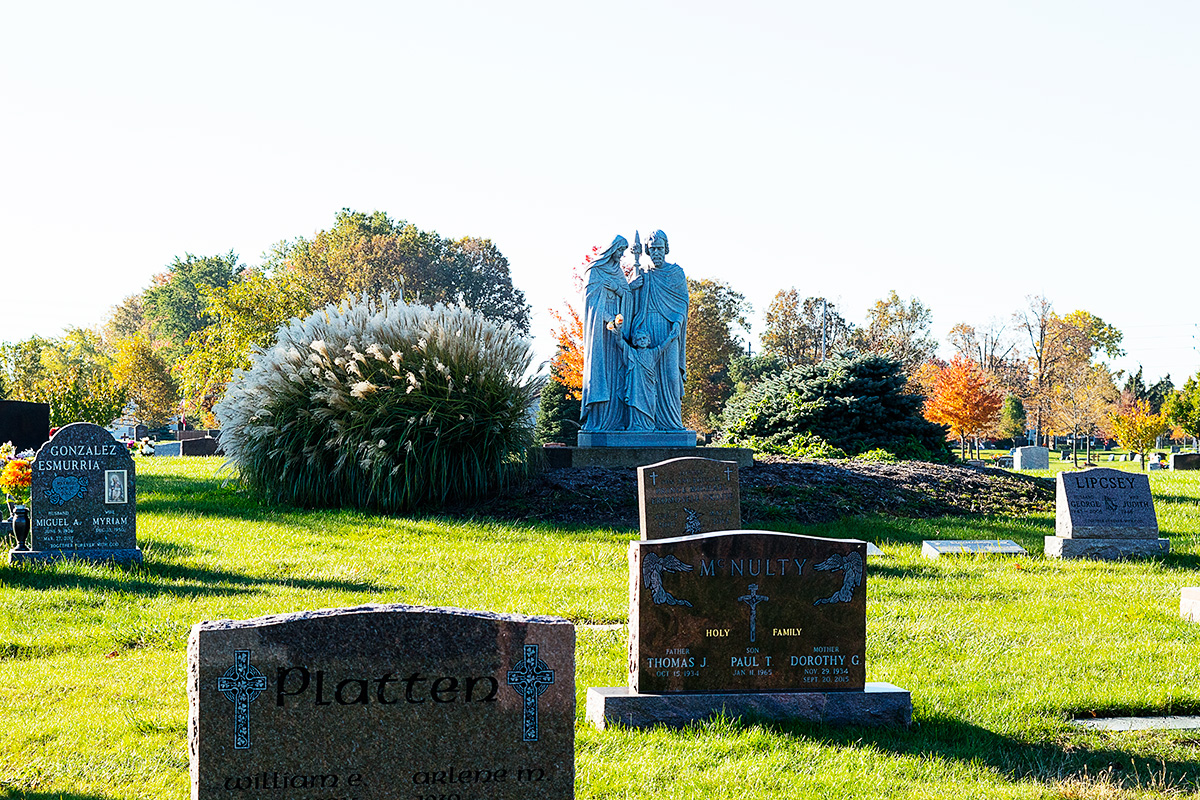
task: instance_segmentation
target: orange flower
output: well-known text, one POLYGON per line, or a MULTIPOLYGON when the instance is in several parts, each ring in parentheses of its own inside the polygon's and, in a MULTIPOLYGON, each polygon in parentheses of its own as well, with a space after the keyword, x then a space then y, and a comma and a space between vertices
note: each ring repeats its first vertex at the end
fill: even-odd
POLYGON ((32 472, 30 462, 23 459, 12 459, 6 463, 0 475, 0 489, 9 495, 18 496, 23 496, 31 484, 32 472))

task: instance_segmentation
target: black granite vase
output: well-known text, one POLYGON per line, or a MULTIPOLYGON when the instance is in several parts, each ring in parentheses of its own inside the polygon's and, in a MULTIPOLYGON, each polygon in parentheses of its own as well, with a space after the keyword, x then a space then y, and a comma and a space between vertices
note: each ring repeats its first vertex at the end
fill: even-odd
POLYGON ((25 506, 18 506, 13 510, 12 525, 13 532, 17 540, 17 544, 13 551, 21 552, 28 551, 29 549, 26 543, 30 529, 29 509, 25 506))

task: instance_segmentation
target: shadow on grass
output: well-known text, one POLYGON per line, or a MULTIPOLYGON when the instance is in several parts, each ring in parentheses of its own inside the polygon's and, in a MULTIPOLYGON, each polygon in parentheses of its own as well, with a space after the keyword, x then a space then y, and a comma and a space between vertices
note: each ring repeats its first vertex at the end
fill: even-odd
POLYGON ((1014 780, 1033 779, 1048 782, 1111 773, 1113 780, 1134 786, 1143 786, 1151 781, 1190 791, 1200 787, 1200 760, 1152 759, 1118 747, 1089 747, 1086 741, 1072 742, 1068 748, 1053 742, 1033 742, 997 733, 961 720, 933 719, 916 722, 911 729, 845 728, 826 728, 810 724, 761 723, 766 727, 784 735, 801 736, 847 748, 870 746, 900 756, 941 759, 984 764, 1014 780))
POLYGON ((269 587, 324 591, 363 592, 395 592, 401 589, 359 581, 330 580, 280 576, 262 576, 195 566, 164 563, 150 563, 127 571, 114 567, 99 575, 74 572, 69 562, 46 568, 18 568, 0 567, 0 586, 44 590, 77 588, 89 591, 130 593, 146 597, 166 595, 185 598, 263 593, 269 587))

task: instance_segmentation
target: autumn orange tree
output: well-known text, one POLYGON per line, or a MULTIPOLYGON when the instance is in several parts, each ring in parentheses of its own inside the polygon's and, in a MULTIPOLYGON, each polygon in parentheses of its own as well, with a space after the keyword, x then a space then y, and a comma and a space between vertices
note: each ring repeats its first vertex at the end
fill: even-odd
POLYGON ((1153 413, 1150 403, 1145 400, 1134 400, 1127 408, 1110 416, 1109 421, 1110 431, 1127 451, 1139 453, 1142 457, 1143 470, 1145 466, 1145 454, 1155 443, 1158 437, 1165 435, 1170 431, 1170 425, 1162 414, 1153 413))
POLYGON ((556 346, 555 354, 550 362, 551 378, 567 388, 569 397, 576 400, 581 399, 583 363, 584 359, 582 320, 577 311, 570 304, 566 304, 564 313, 551 309, 550 313, 558 325, 552 331, 556 346))
MULTIPOLYGON (((550 379, 544 387, 535 426, 535 440, 543 444, 551 442, 573 445, 577 440, 581 407, 584 354, 583 349, 583 325, 581 316, 572 303, 564 301, 562 310, 548 309, 557 324, 552 330, 556 350, 550 361, 550 379)), ((572 284, 577 296, 583 288, 583 272, 601 248, 594 248, 573 271, 572 284)))
POLYGON ((932 390, 925 403, 924 417, 930 421, 948 426, 951 433, 959 438, 961 451, 965 460, 967 437, 976 437, 992 428, 997 421, 1002 401, 1001 393, 990 388, 987 378, 975 362, 960 355, 955 357, 948 366, 938 372, 932 390))

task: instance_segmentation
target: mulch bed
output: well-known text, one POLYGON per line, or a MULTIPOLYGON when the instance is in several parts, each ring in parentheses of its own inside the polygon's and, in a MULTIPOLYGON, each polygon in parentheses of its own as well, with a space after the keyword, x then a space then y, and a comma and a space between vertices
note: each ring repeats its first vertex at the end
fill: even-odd
MULTIPOLYGON (((833 521, 842 517, 875 514, 913 518, 977 515, 1020 516, 1054 510, 1054 481, 989 468, 910 462, 891 464, 862 461, 790 461, 779 456, 757 456, 753 468, 739 470, 743 528, 785 519, 803 524, 833 521)), ((588 467, 550 470, 531 479, 527 484, 485 502, 443 510, 454 516, 476 516, 507 520, 638 528, 636 469, 588 467)))

